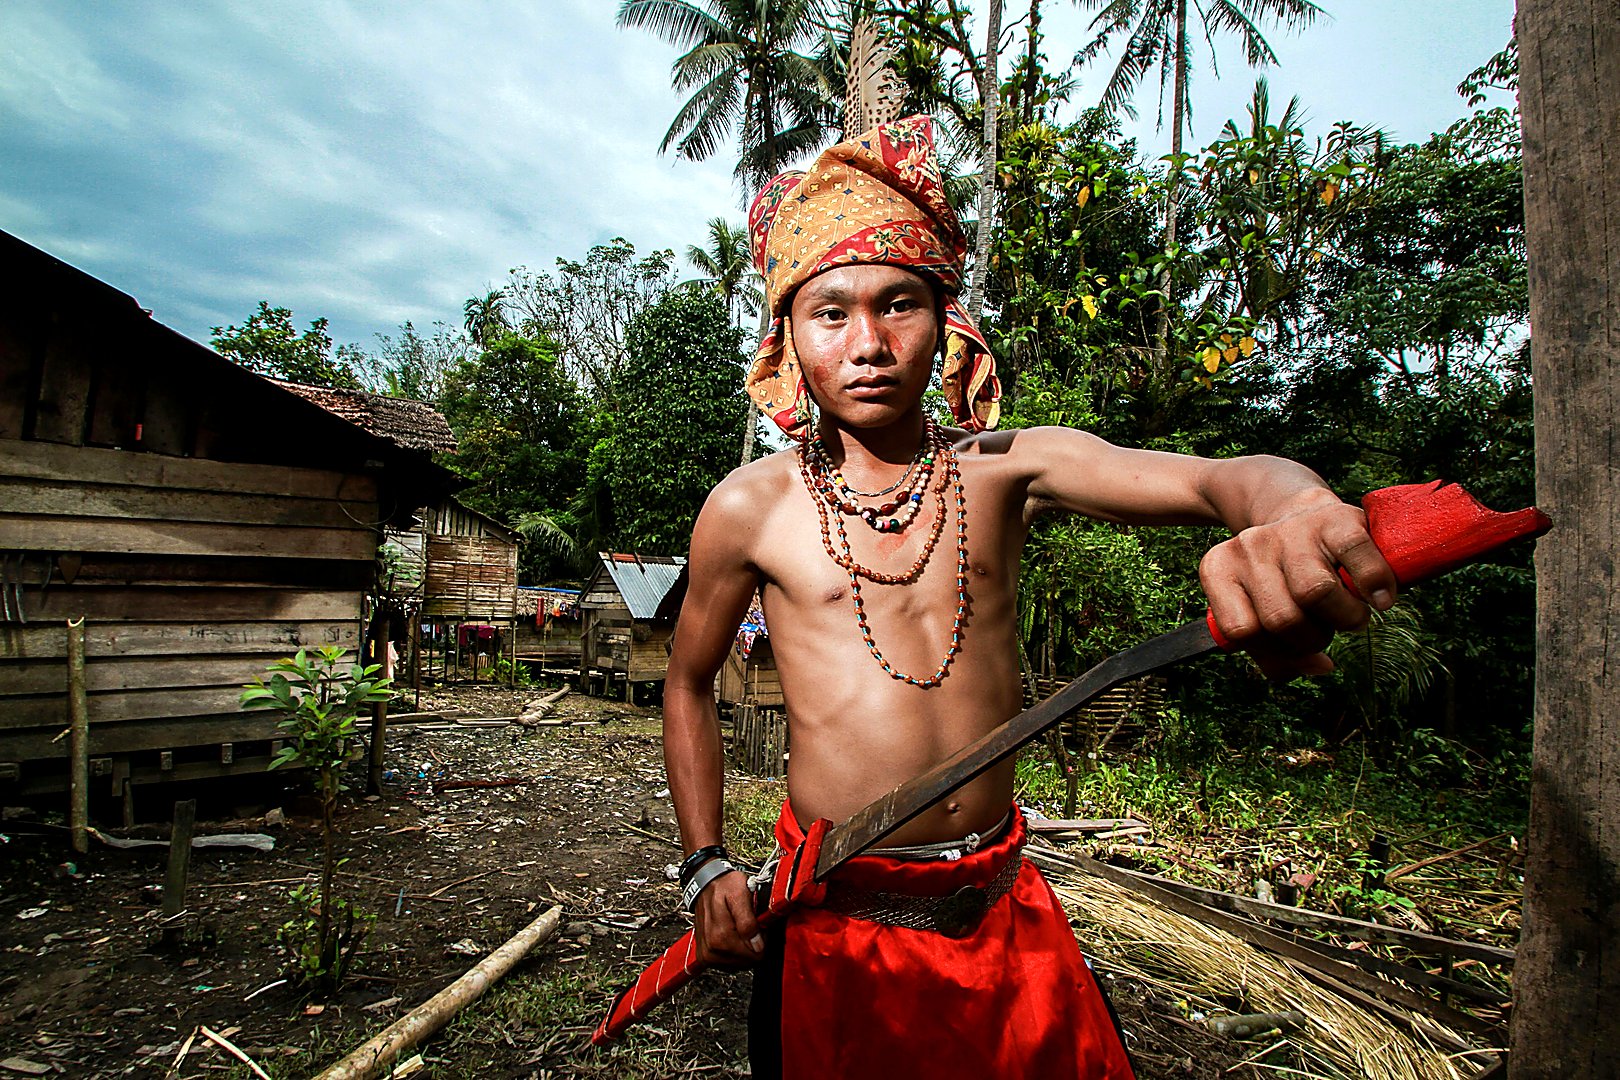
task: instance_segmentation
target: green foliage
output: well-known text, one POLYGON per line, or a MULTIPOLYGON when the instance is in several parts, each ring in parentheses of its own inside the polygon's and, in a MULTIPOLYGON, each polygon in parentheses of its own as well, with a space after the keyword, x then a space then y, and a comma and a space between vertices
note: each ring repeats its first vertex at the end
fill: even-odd
POLYGON ((682 283, 684 287, 710 290, 721 299, 730 320, 736 323, 741 315, 755 315, 765 300, 758 283, 760 277, 753 269, 749 248, 749 236, 745 226, 731 226, 723 217, 715 217, 708 222, 710 242, 707 248, 690 245, 687 250, 687 261, 703 277, 682 283))
POLYGON ((320 890, 309 884, 301 884, 290 890, 286 898, 293 914, 277 929, 276 939, 287 958, 289 970, 295 982, 307 986, 337 989, 353 966, 355 955, 377 921, 377 913, 360 911, 349 898, 333 896, 329 905, 323 902, 320 890), (323 936, 323 922, 329 919, 330 931, 323 936))
POLYGON ((353 346, 340 346, 334 356, 332 338, 327 332, 328 321, 324 317, 315 319, 301 335, 294 328, 290 309, 271 306, 261 299, 257 310, 240 326, 212 327, 211 342, 216 351, 256 373, 294 382, 326 387, 357 388, 361 386, 357 364, 365 359, 353 346))
POLYGON ((430 334, 424 337, 409 320, 400 326, 399 337, 379 333, 380 355, 373 364, 380 389, 387 395, 437 404, 440 400, 450 373, 469 356, 471 345, 458 330, 442 322, 435 323, 430 334))
POLYGON ((596 527, 612 549, 662 553, 685 552, 693 523, 708 492, 730 469, 746 417, 742 385, 741 331, 729 322, 717 296, 677 290, 637 317, 626 334, 627 358, 613 397, 614 411, 601 419, 601 432, 588 457, 586 499, 596 516, 596 527))
POLYGON ((551 342, 564 371, 584 390, 606 398, 611 392, 625 357, 625 332, 638 315, 657 302, 673 287, 673 250, 660 249, 638 257, 634 246, 622 237, 591 248, 583 261, 558 258, 554 274, 532 272, 523 266, 513 269, 502 302, 524 337, 551 342))
POLYGON ((311 654, 302 648, 292 657, 273 662, 264 673, 245 686, 239 700, 244 710, 268 709, 280 714, 277 725, 288 743, 271 762, 269 769, 290 765, 314 770, 322 817, 323 863, 319 887, 299 886, 288 899, 301 914, 284 926, 282 940, 294 961, 293 977, 329 994, 340 986, 350 960, 371 923, 367 918, 357 918, 351 903, 335 895, 336 839, 334 816, 339 793, 343 790, 342 773, 355 739, 355 719, 362 708, 389 700, 390 680, 379 677, 380 665, 345 665, 346 649, 328 645, 311 654))
MULTIPOLYGON (((474 357, 459 364, 447 380, 443 398, 444 412, 458 438, 458 453, 446 462, 474 483, 458 496, 469 506, 500 521, 516 523, 529 514, 556 515, 573 500, 579 488, 587 417, 579 390, 563 369, 551 340, 510 334, 500 335, 474 357)), ((520 572, 532 579, 545 580, 556 568, 568 568, 569 557, 542 545, 524 545, 520 572)))
POLYGON ((1422 631, 1420 614, 1409 604, 1401 604, 1385 612, 1373 611, 1366 627, 1360 632, 1339 634, 1329 647, 1329 654, 1337 666, 1336 678, 1365 724, 1372 729, 1378 729, 1380 716, 1422 698, 1427 693, 1437 672, 1443 672, 1439 654, 1422 631))
MULTIPOLYGON (((1319 877, 1316 895, 1337 901, 1340 908, 1367 917, 1380 907, 1409 905, 1410 899, 1384 885, 1366 853, 1370 839, 1379 832, 1400 841, 1413 835, 1457 847, 1486 836, 1523 835, 1528 815, 1528 787, 1505 783, 1495 763, 1467 754, 1429 732, 1403 741, 1409 756, 1385 763, 1368 756, 1366 744, 1349 745, 1332 754, 1308 746, 1236 756, 1215 751, 1179 766, 1157 756, 1102 763, 1082 779, 1079 815, 1102 817, 1139 815, 1152 823, 1157 834, 1199 849, 1205 836, 1237 834, 1259 839, 1257 844, 1228 864, 1168 862, 1157 869, 1213 887, 1247 889, 1279 859, 1291 859, 1296 869, 1312 869, 1319 877)), ((1045 753, 1026 751, 1015 764, 1018 799, 1027 805, 1054 809, 1062 803, 1065 781, 1045 753)))

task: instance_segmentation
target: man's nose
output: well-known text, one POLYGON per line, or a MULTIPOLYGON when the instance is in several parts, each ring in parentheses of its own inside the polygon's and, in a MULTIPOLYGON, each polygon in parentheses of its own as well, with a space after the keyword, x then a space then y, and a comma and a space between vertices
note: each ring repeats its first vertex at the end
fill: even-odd
POLYGON ((889 352, 881 323, 875 312, 864 311, 851 314, 849 345, 851 359, 859 362, 872 363, 884 361, 889 352))

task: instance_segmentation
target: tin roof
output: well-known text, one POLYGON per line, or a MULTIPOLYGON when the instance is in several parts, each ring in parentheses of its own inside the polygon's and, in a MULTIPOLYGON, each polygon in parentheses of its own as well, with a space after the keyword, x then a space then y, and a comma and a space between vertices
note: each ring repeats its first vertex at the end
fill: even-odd
POLYGON ((616 553, 598 553, 601 560, 601 569, 607 573, 622 596, 632 617, 636 619, 650 619, 658 616, 660 605, 679 577, 687 561, 684 556, 644 556, 616 553))

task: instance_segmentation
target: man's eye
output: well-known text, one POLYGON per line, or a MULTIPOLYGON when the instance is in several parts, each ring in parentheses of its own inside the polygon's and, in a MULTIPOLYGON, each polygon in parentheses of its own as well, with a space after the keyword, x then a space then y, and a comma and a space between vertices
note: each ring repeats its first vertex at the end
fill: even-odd
POLYGON ((844 313, 837 309, 826 309, 816 314, 817 318, 828 321, 836 321, 840 320, 844 317, 844 313))

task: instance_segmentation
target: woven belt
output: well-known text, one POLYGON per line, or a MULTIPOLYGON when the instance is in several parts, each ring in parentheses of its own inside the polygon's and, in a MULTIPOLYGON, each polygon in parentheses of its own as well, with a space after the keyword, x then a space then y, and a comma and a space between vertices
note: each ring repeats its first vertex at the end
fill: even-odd
POLYGON ((960 938, 972 933, 986 912, 1013 888, 1024 861, 1022 853, 1016 853, 990 882, 983 886, 964 886, 953 893, 941 896, 916 895, 863 889, 834 881, 830 884, 822 907, 850 917, 896 927, 937 932, 950 938, 960 938))

